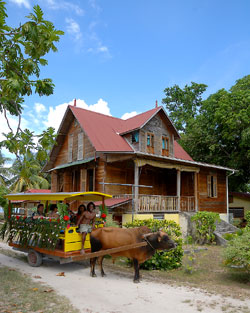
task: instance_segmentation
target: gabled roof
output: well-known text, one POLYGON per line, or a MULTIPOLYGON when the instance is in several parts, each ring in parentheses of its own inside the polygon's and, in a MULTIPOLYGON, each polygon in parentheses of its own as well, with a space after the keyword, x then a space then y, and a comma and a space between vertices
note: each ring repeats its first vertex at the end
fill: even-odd
POLYGON ((131 118, 124 120, 87 110, 73 106, 69 106, 70 109, 79 123, 82 128, 86 133, 96 150, 102 152, 133 152, 132 148, 121 135, 132 131, 141 128, 155 116, 158 112, 162 111, 166 120, 168 127, 170 127, 175 137, 176 138, 180 138, 179 134, 170 120, 167 115, 163 107, 157 107, 153 109, 137 115, 131 118))
MULTIPOLYGON (((43 171, 47 171, 52 168, 66 135, 67 135, 70 124, 73 122, 74 118, 78 121, 81 127, 88 137, 96 152, 107 152, 130 153, 134 153, 134 150, 122 135, 142 128, 147 123, 157 114, 160 113, 167 126, 173 134, 175 139, 179 139, 180 137, 176 129, 162 106, 149 110, 126 120, 121 119, 73 106, 68 106, 59 128, 57 138, 57 144, 52 149, 50 155, 50 159, 44 167, 43 171)), ((184 158, 187 160, 192 160, 190 156, 176 143, 177 148, 175 148, 178 158, 184 158)))

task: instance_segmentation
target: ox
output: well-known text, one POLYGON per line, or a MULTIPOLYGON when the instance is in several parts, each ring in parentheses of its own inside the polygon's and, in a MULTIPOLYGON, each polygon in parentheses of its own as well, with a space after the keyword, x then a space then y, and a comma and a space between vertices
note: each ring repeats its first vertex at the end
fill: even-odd
MULTIPOLYGON (((152 257, 156 250, 169 250, 175 248, 176 244, 171 240, 165 232, 161 231, 156 232, 152 234, 149 228, 145 226, 142 226, 137 228, 131 228, 127 229, 111 227, 100 228, 93 230, 90 237, 91 245, 91 251, 94 252, 110 249, 141 242, 145 240, 148 244, 145 246, 112 254, 113 257, 122 256, 129 258, 133 261, 134 269, 134 282, 139 282, 139 268, 140 264, 152 257)), ((90 274, 92 277, 96 277, 95 270, 95 266, 97 258, 93 258, 90 260, 91 270, 90 274)), ((103 260, 103 257, 99 257, 101 271, 101 275, 105 276, 102 264, 103 260)))

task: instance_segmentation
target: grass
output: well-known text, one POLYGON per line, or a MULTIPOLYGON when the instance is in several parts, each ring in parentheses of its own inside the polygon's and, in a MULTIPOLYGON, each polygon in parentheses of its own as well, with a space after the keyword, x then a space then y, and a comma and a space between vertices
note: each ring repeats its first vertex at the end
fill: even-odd
POLYGON ((23 274, 16 270, 12 269, 8 267, 0 267, 0 275, 1 279, 0 290, 0 312, 6 312, 10 313, 41 312, 45 313, 49 312, 58 313, 64 312, 75 313, 80 312, 74 308, 67 299, 63 297, 58 295, 54 290, 49 287, 38 282, 33 281, 28 275, 23 274))
MULTIPOLYGON (((142 279, 147 280, 155 280, 162 283, 167 283, 173 285, 193 287, 202 289, 210 293, 223 295, 239 299, 250 299, 250 275, 236 270, 227 268, 223 265, 222 252, 223 247, 217 246, 207 246, 207 249, 197 253, 191 253, 192 259, 190 262, 190 254, 184 255, 182 267, 178 269, 169 271, 149 271, 141 270, 142 279)), ((132 276, 133 274, 133 268, 129 268, 124 259, 119 258, 113 266, 111 259, 106 259, 104 265, 104 266, 117 273, 121 273, 121 270, 126 272, 132 276)))

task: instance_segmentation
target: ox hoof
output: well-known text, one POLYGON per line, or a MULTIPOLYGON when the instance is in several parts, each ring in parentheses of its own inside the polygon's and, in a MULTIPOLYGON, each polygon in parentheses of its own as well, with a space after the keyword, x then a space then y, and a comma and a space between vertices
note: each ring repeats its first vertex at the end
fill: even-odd
POLYGON ((96 274, 92 274, 91 272, 90 276, 93 277, 97 277, 97 275, 96 274))
POLYGON ((133 282, 136 283, 140 283, 140 280, 138 279, 134 279, 133 282))

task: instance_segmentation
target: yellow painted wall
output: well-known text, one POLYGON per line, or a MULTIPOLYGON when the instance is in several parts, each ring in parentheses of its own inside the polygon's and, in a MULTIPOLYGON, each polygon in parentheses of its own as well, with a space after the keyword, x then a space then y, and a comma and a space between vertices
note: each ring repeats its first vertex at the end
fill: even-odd
POLYGON ((176 222, 179 226, 179 214, 164 214, 164 219, 170 221, 170 220, 176 222))
POLYGON ((244 213, 245 215, 247 211, 250 210, 250 200, 248 199, 239 198, 235 196, 233 196, 233 202, 231 203, 229 203, 229 207, 244 207, 244 213))
MULTIPOLYGON (((153 219, 153 214, 135 214, 134 216, 134 220, 138 220, 153 219)), ((164 214, 164 219, 166 220, 170 220, 175 221, 178 225, 179 223, 179 214, 164 214)), ((132 222, 132 214, 123 214, 122 217, 122 225, 123 225, 129 222, 132 222)))

